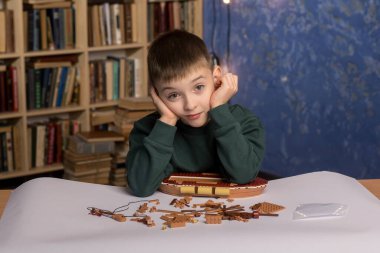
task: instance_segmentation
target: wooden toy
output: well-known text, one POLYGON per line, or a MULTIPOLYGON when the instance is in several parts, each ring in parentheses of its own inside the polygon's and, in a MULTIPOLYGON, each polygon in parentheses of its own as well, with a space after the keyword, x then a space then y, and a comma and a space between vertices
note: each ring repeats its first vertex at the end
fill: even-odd
POLYGON ((221 224, 221 221, 223 216, 219 214, 205 214, 206 223, 209 224, 221 224))
POLYGON ((261 194, 267 185, 267 180, 260 178, 259 177, 247 184, 236 184, 225 181, 218 174, 212 173, 175 173, 163 180, 158 190, 171 195, 182 196, 204 196, 209 197, 232 198, 252 197, 261 194))
POLYGON ((267 202, 260 202, 262 203, 258 203, 250 207, 251 210, 255 210, 261 213, 261 215, 266 214, 272 214, 280 211, 286 208, 283 206, 267 202))

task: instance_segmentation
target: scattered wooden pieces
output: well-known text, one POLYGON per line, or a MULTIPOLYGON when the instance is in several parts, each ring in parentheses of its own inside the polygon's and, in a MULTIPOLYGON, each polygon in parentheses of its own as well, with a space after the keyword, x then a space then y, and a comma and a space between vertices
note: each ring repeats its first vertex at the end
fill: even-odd
POLYGON ((150 216, 144 216, 146 217, 138 218, 133 218, 129 220, 134 221, 142 223, 148 226, 149 227, 154 227, 155 225, 155 223, 150 216))
POLYGON ((189 205, 192 199, 192 197, 188 196, 185 197, 181 199, 173 199, 170 203, 170 205, 172 205, 177 208, 183 209, 185 206, 189 207, 189 205))
POLYGON ((139 209, 136 211, 139 213, 145 213, 148 209, 148 203, 143 203, 145 204, 140 205, 139 209))
POLYGON ((193 204, 193 208, 201 207, 212 208, 219 208, 223 205, 225 204, 222 202, 215 202, 212 200, 208 200, 207 202, 198 204, 193 204))
MULTIPOLYGON (((226 220, 243 222, 247 222, 251 219, 257 219, 261 216, 270 216, 275 217, 279 215, 276 213, 286 208, 283 206, 267 202, 263 202, 250 206, 251 212, 246 212, 244 206, 236 205, 227 206, 222 202, 215 202, 212 200, 207 200, 206 202, 192 205, 193 209, 187 209, 179 211, 168 210, 162 209, 158 209, 159 200, 150 200, 140 206, 133 215, 136 217, 129 220, 142 223, 150 227, 154 227, 156 222, 148 215, 141 215, 149 211, 150 213, 157 212, 165 213, 160 218, 165 221, 161 229, 185 227, 187 223, 198 223, 198 217, 204 216, 206 224, 221 224, 222 220, 226 220), (149 208, 148 203, 151 203, 156 205, 149 208), (200 210, 196 208, 204 208, 200 210)), ((126 216, 120 213, 122 211, 128 210, 128 208, 124 208, 130 204, 121 207, 125 209, 116 208, 113 212, 93 207, 89 207, 90 212, 89 214, 97 216, 103 216, 111 218, 119 222, 123 222, 127 221, 127 217, 133 217, 131 216, 126 216)), ((175 207, 182 209, 186 206, 188 207, 193 198, 189 197, 185 197, 181 199, 173 199, 169 204, 175 207)), ((227 199, 227 202, 233 202, 233 199, 227 199)), ((129 202, 133 204, 137 202, 129 202)))

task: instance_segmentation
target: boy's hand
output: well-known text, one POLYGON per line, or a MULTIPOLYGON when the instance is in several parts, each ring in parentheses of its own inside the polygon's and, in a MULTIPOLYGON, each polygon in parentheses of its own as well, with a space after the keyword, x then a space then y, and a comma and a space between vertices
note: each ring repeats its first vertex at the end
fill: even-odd
POLYGON ((210 104, 211 108, 214 108, 218 106, 226 103, 237 93, 238 89, 238 76, 231 73, 227 73, 221 78, 216 85, 215 90, 210 99, 210 104))
POLYGON ((170 125, 175 126, 179 118, 167 107, 158 95, 154 87, 150 87, 150 92, 153 102, 161 116, 159 120, 165 123, 170 125))

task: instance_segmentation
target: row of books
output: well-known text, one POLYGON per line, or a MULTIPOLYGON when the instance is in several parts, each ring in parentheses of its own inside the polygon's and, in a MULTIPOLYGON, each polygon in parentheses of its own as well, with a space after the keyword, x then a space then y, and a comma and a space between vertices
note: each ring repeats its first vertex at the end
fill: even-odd
POLYGON ((121 44, 135 42, 137 41, 137 13, 136 4, 133 2, 126 2, 122 0, 116 1, 100 1, 104 3, 98 4, 98 1, 89 1, 88 12, 88 31, 89 45, 93 46, 120 45, 121 44))
MULTIPOLYGON (((64 8, 37 9, 32 6, 29 8, 24 8, 23 16, 24 20, 24 33, 25 37, 24 44, 29 51, 44 50, 67 49, 71 49, 75 47, 75 11, 74 7, 64 8)), ((72 3, 66 2, 70 5, 72 3)))
POLYGON ((118 100, 130 96, 141 96, 141 92, 140 87, 141 87, 140 74, 140 59, 135 59, 123 57, 113 57, 109 56, 104 60, 93 60, 89 62, 90 86, 90 102, 93 103, 114 100, 118 100))
POLYGON ((66 62, 36 62, 29 64, 29 65, 26 71, 27 81, 27 108, 28 110, 44 108, 59 107, 67 106, 73 104, 78 104, 79 100, 79 86, 77 68, 70 61, 66 62))
POLYGON ((17 171, 21 170, 21 166, 20 162, 22 161, 19 150, 20 146, 20 137, 18 129, 14 125, 10 124, 6 124, 4 125, 0 125, 0 172, 6 172, 17 171))
POLYGON ((159 34, 169 30, 178 29, 186 30, 193 33, 195 30, 194 8, 195 1, 158 1, 148 3, 148 40, 151 41, 159 35, 159 34))
POLYGON ((72 135, 80 131, 80 125, 79 121, 75 120, 63 119, 56 119, 48 122, 37 123, 29 125, 27 131, 28 135, 29 151, 29 160, 32 168, 36 167, 40 167, 57 163, 63 162, 63 152, 67 146, 67 138, 72 135))
POLYGON ((14 52, 14 14, 13 10, 6 9, 4 7, 0 8, 0 53, 9 53, 14 52))
POLYGON ((0 63, 0 113, 5 112, 14 112, 18 111, 18 82, 17 67, 4 63, 0 63))

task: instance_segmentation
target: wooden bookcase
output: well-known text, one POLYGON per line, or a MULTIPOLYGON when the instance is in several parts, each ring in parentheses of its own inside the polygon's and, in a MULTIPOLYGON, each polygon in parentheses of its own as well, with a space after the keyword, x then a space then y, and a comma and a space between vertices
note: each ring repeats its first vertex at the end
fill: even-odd
MULTIPOLYGON (((63 169, 62 163, 36 168, 32 168, 28 156, 29 152, 28 147, 28 124, 37 121, 57 117, 61 117, 78 120, 80 122, 82 130, 90 130, 91 126, 90 116, 91 111, 109 107, 116 107, 119 101, 110 101, 98 103, 90 103, 89 70, 89 61, 101 55, 120 55, 137 58, 142 64, 139 78, 141 78, 141 90, 147 95, 148 90, 147 79, 147 68, 145 63, 149 44, 147 32, 148 28, 148 4, 154 2, 161 2, 167 0, 134 0, 137 11, 137 41, 132 43, 97 47, 90 47, 88 39, 88 0, 71 0, 75 9, 75 34, 76 40, 74 49, 68 49, 37 51, 29 51, 25 48, 24 41, 23 0, 1 0, 7 9, 13 10, 14 20, 14 31, 15 51, 10 53, 0 53, 0 61, 7 61, 17 68, 18 88, 18 112, 5 112, 0 113, 0 121, 8 120, 14 122, 14 126, 18 132, 19 136, 18 149, 13 151, 18 153, 18 157, 22 158, 21 169, 9 172, 0 172, 0 182, 2 180, 20 177, 61 170, 63 169), (52 108, 47 108, 32 110, 27 110, 26 73, 26 63, 32 58, 36 58, 49 56, 70 55, 78 55, 78 64, 80 89, 79 104, 64 107, 52 108)), ((203 9, 203 4, 202 0, 189 0, 194 2, 194 33, 202 37, 203 9)))

